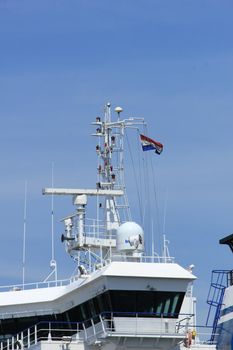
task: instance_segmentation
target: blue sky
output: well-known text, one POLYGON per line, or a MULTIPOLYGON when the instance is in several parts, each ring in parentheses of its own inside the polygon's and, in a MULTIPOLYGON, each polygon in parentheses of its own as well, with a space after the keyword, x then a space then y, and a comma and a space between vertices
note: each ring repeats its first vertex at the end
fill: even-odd
MULTIPOLYGON (((0 250, 2 283, 13 283, 21 279, 24 189, 25 179, 28 183, 27 246, 27 280, 39 280, 49 273, 48 265, 50 258, 50 199, 41 196, 41 188, 51 184, 51 165, 53 161, 55 186, 80 187, 93 185, 95 178, 95 141, 89 136, 91 132, 90 123, 100 114, 106 101, 111 101, 113 106, 122 105, 126 116, 146 117, 150 136, 164 143, 164 151, 161 156, 154 159, 155 164, 159 203, 159 216, 162 217, 165 198, 167 192, 166 231, 170 244, 170 252, 183 267, 193 263, 196 267, 194 271, 199 278, 196 284, 196 291, 201 307, 205 305, 212 268, 232 268, 232 257, 229 249, 218 245, 218 239, 232 232, 233 192, 233 141, 232 137, 233 121, 233 48, 232 41, 233 23, 232 19, 233 7, 232 1, 198 0, 153 0, 83 1, 79 0, 59 1, 0 0, 0 157, 1 161, 0 202, 1 238, 0 250)), ((60 238, 63 228, 59 222, 60 217, 72 212, 70 200, 55 200, 56 238, 56 254, 61 278, 75 267, 67 258, 60 243, 60 238)), ((129 198, 134 204, 135 192, 130 186, 129 198)))

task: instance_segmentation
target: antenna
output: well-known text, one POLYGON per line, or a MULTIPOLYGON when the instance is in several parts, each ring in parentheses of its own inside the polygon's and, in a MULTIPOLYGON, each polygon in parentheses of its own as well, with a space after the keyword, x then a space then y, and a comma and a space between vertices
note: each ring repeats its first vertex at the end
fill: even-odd
POLYGON ((115 110, 116 114, 117 112, 118 118, 118 122, 120 119, 120 113, 124 110, 120 107, 116 107, 115 110))
POLYGON ((166 191, 166 195, 164 209, 163 226, 163 256, 164 262, 169 262, 170 258, 169 250, 168 248, 169 240, 166 239, 165 227, 166 221, 167 204, 167 189, 166 191))
MULTIPOLYGON (((56 283, 57 281, 57 264, 55 259, 54 246, 54 195, 52 192, 51 201, 51 254, 50 267, 52 270, 50 274, 48 275, 44 281, 44 282, 48 281, 50 277, 54 274, 54 279, 56 283)), ((54 162, 52 162, 51 177, 51 184, 53 190, 54 188, 54 162)))
MULTIPOLYGON (((118 107, 114 110, 117 114, 117 120, 112 120, 111 115, 111 105, 109 101, 104 107, 104 114, 102 118, 97 116, 92 124, 96 127, 95 131, 92 135, 98 138, 96 149, 96 153, 98 158, 97 179, 96 187, 92 189, 47 188, 43 189, 43 194, 58 195, 69 195, 73 197, 73 203, 76 207, 75 214, 63 219, 65 226, 65 233, 62 237, 67 253, 79 264, 83 264, 89 273, 103 265, 103 262, 110 261, 112 256, 117 251, 116 242, 116 237, 117 231, 122 222, 128 221, 132 221, 127 197, 125 188, 124 175, 124 136, 126 128, 138 128, 139 125, 144 125, 144 118, 131 118, 120 120, 121 116, 122 108, 118 107), (97 197, 97 220, 88 218, 85 219, 86 211, 87 198, 93 196, 97 197), (120 214, 125 214, 123 219, 120 214), (70 224, 68 219, 71 219, 70 224)), ((54 264, 54 255, 52 261, 54 264)))
MULTIPOLYGON (((55 258, 54 247, 54 195, 52 195, 51 198, 51 256, 50 267, 54 269, 55 279, 56 282, 57 280, 57 266, 55 258)), ((54 162, 52 162, 51 177, 51 181, 52 189, 54 186, 54 162)))
POLYGON ((23 288, 24 290, 25 278, 25 271, 26 253, 26 225, 27 207, 27 181, 25 181, 24 198, 24 211, 23 228, 23 253, 22 272, 22 280, 23 288))
POLYGON ((151 242, 152 240, 151 244, 152 242, 151 247, 151 256, 155 255, 154 254, 155 249, 154 244, 154 222, 152 218, 151 227, 151 242))
MULTIPOLYGON (((51 255, 53 261, 54 259, 54 196, 52 193, 51 200, 51 255)), ((54 187, 54 163, 52 162, 51 179, 51 183, 53 189, 54 187)))
POLYGON ((164 209, 163 222, 163 234, 165 234, 166 228, 166 222, 167 206, 168 191, 166 188, 165 199, 164 209))

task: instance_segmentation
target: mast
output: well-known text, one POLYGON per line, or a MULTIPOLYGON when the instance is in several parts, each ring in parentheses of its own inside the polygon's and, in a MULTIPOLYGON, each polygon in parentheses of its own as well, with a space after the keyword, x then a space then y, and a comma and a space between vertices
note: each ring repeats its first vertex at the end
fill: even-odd
POLYGON ((124 194, 117 199, 111 195, 106 196, 104 204, 98 207, 102 210, 105 210, 105 218, 106 232, 110 235, 112 230, 116 230, 118 228, 122 221, 127 221, 131 220, 131 215, 127 197, 124 179, 124 130, 126 126, 126 121, 120 121, 120 114, 123 110, 119 106, 114 110, 117 112, 118 118, 116 122, 111 120, 111 104, 107 103, 104 109, 104 121, 101 121, 101 117, 97 117, 96 122, 92 123, 97 126, 96 131, 97 132, 92 135, 98 137, 98 143, 96 147, 96 150, 98 158, 98 167, 99 181, 96 186, 101 190, 110 190, 114 189, 119 190, 124 194), (120 214, 124 209, 124 216, 120 214))
POLYGON ((111 261, 113 255, 117 253, 116 246, 116 236, 119 226, 123 223, 131 220, 131 215, 125 186, 124 171, 124 143, 125 129, 128 128, 138 129, 140 125, 144 125, 144 118, 135 118, 121 119, 122 107, 116 107, 115 111, 117 115, 117 120, 112 120, 111 111, 111 104, 107 103, 104 107, 104 111, 103 118, 97 117, 92 124, 96 129, 92 135, 98 139, 96 147, 97 161, 97 181, 95 189, 78 189, 56 188, 47 188, 43 190, 43 194, 58 195, 71 195, 77 211, 61 220, 65 223, 65 231, 61 238, 62 242, 64 242, 67 253, 78 263, 80 272, 84 274, 91 272, 99 266, 103 266, 107 261, 111 261), (86 208, 89 196, 95 196, 97 203, 97 218, 90 221, 86 217, 86 208))

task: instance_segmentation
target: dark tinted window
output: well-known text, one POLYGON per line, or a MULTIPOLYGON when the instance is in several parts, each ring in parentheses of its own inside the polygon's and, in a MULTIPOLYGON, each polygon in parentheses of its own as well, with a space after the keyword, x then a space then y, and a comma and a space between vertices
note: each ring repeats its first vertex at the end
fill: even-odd
POLYGON ((133 291, 111 290, 112 291, 107 291, 79 305, 60 314, 52 315, 47 315, 34 317, 16 318, 12 319, 0 320, 0 334, 15 334, 42 321, 65 321, 68 325, 73 322, 81 322, 85 321, 85 326, 91 325, 91 322, 86 321, 93 318, 95 323, 100 320, 95 316, 101 313, 110 312, 120 316, 132 316, 136 315, 144 317, 162 317, 176 318, 178 316, 185 293, 181 292, 169 292, 147 291, 133 291))
POLYGON ((134 313, 136 312, 140 314, 153 314, 153 316, 161 317, 162 314, 165 317, 177 317, 184 297, 184 293, 176 292, 169 292, 147 291, 110 291, 110 296, 112 303, 112 311, 120 313, 129 312, 134 313))

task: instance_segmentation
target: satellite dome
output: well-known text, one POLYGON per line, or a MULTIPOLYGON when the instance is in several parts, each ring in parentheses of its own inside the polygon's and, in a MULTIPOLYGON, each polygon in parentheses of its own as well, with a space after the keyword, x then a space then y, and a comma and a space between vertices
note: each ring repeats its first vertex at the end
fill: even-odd
POLYGON ((131 222, 126 222, 119 226, 117 230, 117 250, 120 251, 143 251, 144 249, 144 234, 143 230, 141 226, 134 222, 130 221, 131 222))

